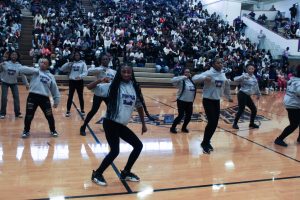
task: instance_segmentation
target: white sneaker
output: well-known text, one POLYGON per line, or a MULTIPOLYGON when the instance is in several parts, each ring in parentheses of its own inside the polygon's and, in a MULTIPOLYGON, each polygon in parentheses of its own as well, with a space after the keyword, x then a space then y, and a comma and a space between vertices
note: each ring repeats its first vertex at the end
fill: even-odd
POLYGON ((68 110, 65 115, 65 117, 70 117, 71 114, 68 110))
POLYGON ((0 119, 4 119, 5 117, 5 115, 0 115, 0 119))

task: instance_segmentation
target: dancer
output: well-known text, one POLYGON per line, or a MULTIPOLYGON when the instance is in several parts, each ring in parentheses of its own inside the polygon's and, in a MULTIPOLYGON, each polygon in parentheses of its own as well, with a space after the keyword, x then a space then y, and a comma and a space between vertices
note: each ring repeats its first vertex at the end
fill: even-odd
POLYGON ((207 124, 205 128, 204 137, 201 146, 203 148, 203 152, 207 154, 214 150, 211 144, 211 139, 217 127, 220 114, 220 99, 223 92, 230 102, 233 102, 230 93, 230 84, 224 73, 221 72, 222 68, 223 68, 222 64, 222 60, 219 58, 215 58, 212 63, 212 67, 207 71, 199 75, 195 75, 192 79, 195 83, 200 82, 204 82, 203 93, 203 104, 206 116, 207 116, 207 124))
POLYGON ((6 115, 7 102, 8 88, 10 88, 13 96, 14 108, 15 117, 17 118, 21 118, 23 117, 20 111, 20 104, 18 87, 17 80, 18 76, 21 75, 22 77, 23 82, 27 89, 29 88, 29 85, 25 75, 23 73, 25 69, 26 72, 26 67, 21 65, 19 62, 19 55, 16 51, 12 51, 9 56, 10 60, 4 62, 0 64, 0 69, 2 85, 1 100, 1 104, 0 119, 4 119, 6 115))
MULTIPOLYGON (((288 136, 299 127, 300 128, 300 66, 299 64, 296 68, 295 76, 293 77, 288 81, 286 93, 284 97, 284 104, 288 113, 289 125, 283 131, 279 137, 278 136, 274 142, 274 143, 281 146, 286 147, 289 145, 283 141, 288 136)), ((299 135, 297 141, 299 144, 300 142, 300 130, 299 131, 299 135)))
POLYGON ((26 105, 26 113, 24 123, 24 130, 22 134, 22 138, 26 138, 30 136, 30 129, 31 123, 34 117, 35 112, 38 106, 41 108, 45 116, 48 121, 51 136, 55 137, 59 136, 55 128, 55 122, 52 111, 51 104, 49 97, 51 92, 54 102, 53 108, 57 108, 60 100, 60 95, 54 76, 48 71, 49 67, 49 61, 45 58, 40 58, 39 63, 40 69, 34 68, 28 68, 26 74, 32 75, 30 83, 30 87, 26 105))
POLYGON ((177 93, 177 101, 178 115, 173 122, 173 123, 170 129, 170 132, 176 134, 177 132, 176 127, 180 122, 185 115, 185 117, 184 122, 181 131, 185 133, 187 133, 190 131, 186 128, 190 121, 193 111, 193 104, 196 94, 196 88, 194 83, 191 78, 191 74, 189 69, 185 69, 182 76, 180 76, 172 78, 171 82, 179 89, 177 93))
POLYGON ((258 101, 261 95, 256 77, 254 75, 255 68, 252 64, 248 64, 246 67, 247 72, 240 76, 235 77, 233 80, 241 85, 241 87, 237 95, 238 99, 238 111, 235 118, 234 122, 232 126, 235 129, 239 129, 238 122, 245 109, 245 106, 249 107, 250 111, 251 109, 251 114, 249 127, 252 128, 258 128, 260 127, 256 124, 254 122, 257 113, 257 109, 251 97, 254 93, 257 97, 258 101))
MULTIPOLYGON (((108 68, 109 60, 108 56, 107 55, 103 55, 101 59, 101 64, 99 67, 89 68, 88 70, 88 74, 90 75, 94 75, 98 78, 97 79, 113 80, 114 77, 116 73, 116 71, 112 69, 108 68)), ((106 98, 107 97, 99 96, 101 94, 95 93, 94 94, 92 107, 90 111, 87 115, 84 121, 84 123, 80 128, 80 135, 85 136, 86 136, 86 127, 90 121, 97 112, 103 100, 107 105, 106 98)))
POLYGON ((87 66, 85 62, 86 61, 81 60, 81 55, 79 51, 76 51, 73 56, 74 62, 68 62, 63 65, 60 69, 60 71, 67 72, 69 72, 69 91, 67 103, 67 110, 65 116, 69 118, 71 114, 70 111, 72 105, 74 93, 76 89, 78 95, 81 111, 81 115, 83 116, 85 115, 84 106, 84 100, 83 95, 84 83, 83 78, 88 75, 87 74, 87 66))
POLYGON ((106 94, 108 97, 108 103, 106 115, 103 121, 103 126, 108 144, 110 148, 110 152, 106 156, 97 170, 93 171, 91 179, 98 185, 107 185, 103 175, 104 172, 107 168, 119 154, 120 138, 131 145, 133 149, 125 166, 124 170, 121 171, 120 179, 130 181, 136 182, 140 180, 138 176, 131 172, 132 167, 138 158, 143 147, 142 143, 139 139, 127 126, 127 125, 135 106, 140 117, 142 125, 142 134, 147 131, 147 128, 144 119, 144 111, 147 116, 151 118, 148 112, 139 86, 135 78, 132 68, 127 65, 122 65, 117 71, 115 78, 111 83, 98 84, 104 80, 100 79, 88 85, 89 90, 97 86, 95 90, 99 90, 100 93, 106 94))

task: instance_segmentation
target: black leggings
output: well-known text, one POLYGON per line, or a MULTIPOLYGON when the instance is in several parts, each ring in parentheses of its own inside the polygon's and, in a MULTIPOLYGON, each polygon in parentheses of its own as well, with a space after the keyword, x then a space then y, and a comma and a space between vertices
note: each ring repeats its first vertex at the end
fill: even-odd
POLYGON ((184 123, 183 124, 182 129, 186 129, 187 126, 191 119, 191 118, 193 111, 193 102, 187 102, 179 100, 177 100, 178 114, 178 115, 175 119, 172 125, 172 128, 176 128, 176 127, 180 122, 184 116, 185 115, 184 123))
POLYGON ((238 111, 235 118, 234 123, 237 124, 239 120, 245 109, 245 105, 246 106, 251 110, 250 124, 254 124, 254 121, 257 113, 257 109, 251 97, 243 92, 241 91, 240 90, 237 96, 238 98, 238 111))
POLYGON ((94 95, 93 98, 93 102, 92 107, 90 111, 87 115, 84 121, 84 124, 82 126, 85 128, 93 117, 97 112, 103 100, 107 106, 107 98, 102 97, 94 95))
MULTIPOLYGON (((283 140, 293 132, 300 126, 300 109, 287 109, 289 121, 290 122, 289 126, 286 127, 278 138, 282 140, 283 140)), ((300 131, 299 133, 299 138, 300 136, 300 131)))
POLYGON ((217 127, 220 114, 220 100, 213 100, 205 98, 203 98, 203 104, 205 112, 208 122, 205 128, 204 136, 202 144, 209 144, 212 137, 217 127))
POLYGON ((69 80, 69 93, 67 103, 67 111, 70 111, 72 103, 75 90, 76 90, 78 95, 81 111, 84 111, 84 107, 83 90, 84 87, 83 80, 69 80))
POLYGON ((111 120, 105 118, 103 122, 103 126, 105 133, 107 141, 110 147, 110 151, 106 156, 99 167, 96 172, 99 174, 102 174, 118 155, 119 153, 120 138, 131 145, 133 148, 133 150, 130 155, 124 170, 129 171, 131 171, 131 169, 133 165, 139 156, 142 150, 143 146, 142 142, 139 139, 129 128, 121 124, 115 122, 111 120))
POLYGON ((55 123, 50 102, 49 97, 43 96, 38 94, 30 93, 27 99, 26 108, 26 113, 24 121, 25 126, 23 130, 29 132, 30 130, 31 123, 34 117, 34 115, 38 106, 41 108, 45 116, 48 121, 49 127, 51 132, 55 131, 55 123))

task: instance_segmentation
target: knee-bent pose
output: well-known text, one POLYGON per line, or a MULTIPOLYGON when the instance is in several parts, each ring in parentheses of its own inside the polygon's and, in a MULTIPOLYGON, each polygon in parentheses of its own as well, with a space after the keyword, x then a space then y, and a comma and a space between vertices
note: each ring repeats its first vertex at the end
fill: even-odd
MULTIPOLYGON (((97 77, 97 79, 110 79, 109 83, 113 79, 116 73, 116 71, 108 67, 109 61, 109 59, 107 55, 103 55, 101 59, 101 66, 88 69, 88 73, 89 75, 93 75, 97 77)), ((90 121, 97 112, 103 100, 107 105, 107 98, 103 96, 102 97, 100 93, 95 92, 93 98, 93 102, 92 107, 90 111, 87 115, 85 119, 83 124, 80 129, 80 135, 85 136, 86 134, 86 127, 90 121)))
POLYGON ((182 126, 182 132, 188 133, 190 131, 186 128, 190 121, 193 111, 193 104, 196 94, 196 88, 194 83, 191 79, 190 69, 185 69, 184 71, 184 75, 172 78, 172 83, 178 88, 179 88, 177 95, 177 99, 178 115, 175 119, 170 129, 171 134, 172 133, 177 133, 176 126, 179 124, 183 117, 185 117, 184 122, 182 126))
POLYGON ((240 76, 234 78, 234 81, 240 83, 241 87, 239 91, 237 96, 238 98, 238 111, 235 118, 233 125, 234 130, 235 129, 239 129, 238 125, 237 125, 239 120, 245 109, 245 106, 249 107, 250 111, 251 109, 251 114, 249 127, 252 128, 259 128, 259 126, 258 125, 254 123, 255 118, 257 113, 257 109, 251 97, 251 95, 256 94, 258 99, 260 98, 261 94, 259 89, 258 82, 256 78, 253 73, 255 69, 253 65, 249 64, 246 66, 247 72, 240 76))
POLYGON ((54 102, 53 106, 55 109, 58 105, 60 100, 60 95, 54 76, 48 71, 49 63, 48 59, 42 59, 39 60, 40 69, 29 68, 27 74, 32 76, 30 83, 30 87, 26 105, 26 113, 24 123, 24 130, 22 134, 22 138, 26 138, 30 136, 30 129, 31 123, 34 117, 37 107, 41 108, 45 116, 48 121, 51 136, 55 137, 59 136, 55 128, 55 123, 52 111, 50 99, 49 98, 50 94, 52 95, 54 102))
POLYGON ((203 93, 203 105, 207 119, 207 124, 205 128, 204 137, 201 145, 203 149, 203 152, 209 154, 213 149, 211 143, 211 139, 217 127, 220 114, 220 99, 223 93, 225 94, 229 101, 233 102, 230 95, 230 84, 224 73, 221 72, 222 68, 222 61, 220 58, 216 58, 213 60, 213 64, 210 70, 198 75, 195 75, 192 79, 195 83, 200 82, 204 82, 203 93))
POLYGON ((126 65, 122 65, 118 70, 114 79, 111 83, 99 84, 104 80, 100 79, 90 84, 89 89, 96 87, 95 92, 97 90, 104 95, 108 96, 108 102, 106 115, 103 122, 103 126, 108 144, 110 148, 110 152, 106 156, 97 170, 92 172, 92 181, 99 185, 107 185, 103 175, 104 172, 107 168, 119 154, 120 138, 134 147, 124 168, 121 172, 120 179, 131 181, 140 181, 139 177, 131 172, 132 167, 138 158, 143 147, 142 143, 139 139, 127 126, 128 123, 134 109, 136 107, 142 123, 142 133, 148 131, 144 119, 144 110, 148 117, 149 116, 141 91, 135 79, 132 68, 126 65))
MULTIPOLYGON (((288 81, 287 87, 286 94, 284 97, 284 104, 288 113, 289 125, 283 131, 279 137, 278 136, 274 142, 274 143, 281 146, 287 147, 288 145, 284 141, 284 139, 297 129, 298 127, 300 128, 300 65, 298 65, 296 69, 295 76, 296 77, 292 77, 290 81, 288 81)), ((299 135, 297 141, 299 144, 300 142, 300 130, 299 131, 299 135)))

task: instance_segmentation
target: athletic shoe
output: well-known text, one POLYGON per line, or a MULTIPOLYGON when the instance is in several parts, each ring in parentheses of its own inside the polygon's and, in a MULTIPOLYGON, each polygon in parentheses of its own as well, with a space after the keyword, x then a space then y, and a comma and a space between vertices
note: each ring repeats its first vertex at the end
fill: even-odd
POLYGON ((140 180, 140 178, 136 175, 134 173, 123 170, 122 172, 121 170, 120 179, 122 180, 135 182, 139 182, 140 180))
POLYGON ((278 138, 275 138, 277 139, 273 142, 276 144, 281 146, 286 147, 289 145, 282 140, 278 138))
POLYGON ((23 118, 23 115, 22 114, 18 114, 17 116, 16 114, 16 118, 23 118))
POLYGON ((210 150, 208 145, 201 143, 201 146, 203 150, 204 155, 205 154, 210 154, 210 151, 212 150, 210 150))
POLYGON ((4 119, 5 117, 5 115, 0 115, 0 119, 4 119))
POLYGON ((176 134, 177 134, 176 128, 172 128, 171 126, 170 131, 171 133, 176 134))
POLYGON ((81 126, 80 129, 80 135, 82 136, 86 136, 85 127, 81 126))
POLYGON ((234 123, 232 126, 233 129, 239 129, 239 126, 238 125, 234 123))
POLYGON ((71 114, 70 111, 67 111, 65 115, 65 117, 70 117, 71 114))
POLYGON ((187 128, 183 128, 180 130, 184 133, 189 133, 189 130, 187 128))
POLYGON ((213 146, 209 143, 208 145, 207 143, 207 146, 210 151, 214 151, 214 150, 213 146))
POLYGON ((57 131, 51 131, 50 133, 52 137, 58 137, 58 135, 57 131))
POLYGON ((26 138, 30 136, 30 132, 28 131, 23 131, 22 135, 21 136, 22 138, 26 138))
POLYGON ((85 112, 86 111, 81 111, 81 116, 85 117, 84 116, 86 115, 85 112))
POLYGON ((251 128, 255 128, 258 129, 259 127, 257 124, 253 123, 254 124, 249 124, 250 129, 251 128))
POLYGON ((92 181, 98 185, 102 186, 106 186, 107 184, 107 183, 102 174, 100 175, 97 174, 96 171, 93 170, 91 178, 92 181))

